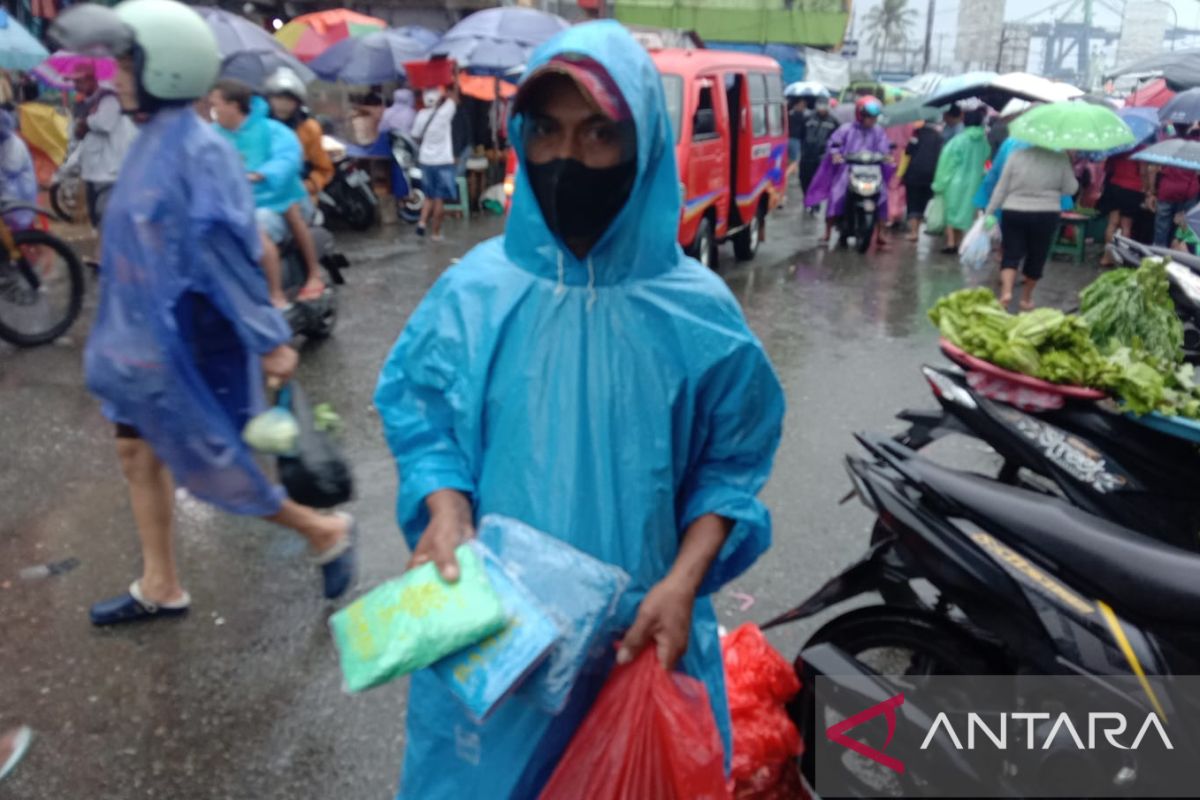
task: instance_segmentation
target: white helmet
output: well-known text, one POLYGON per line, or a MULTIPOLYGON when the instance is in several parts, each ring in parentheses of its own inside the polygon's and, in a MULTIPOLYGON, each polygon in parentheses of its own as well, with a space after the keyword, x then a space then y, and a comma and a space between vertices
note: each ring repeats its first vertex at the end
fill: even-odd
POLYGON ((294 71, 286 67, 278 67, 267 79, 264 86, 264 93, 269 96, 274 95, 290 95, 298 102, 302 104, 307 103, 306 88, 303 82, 294 71))
POLYGON ((52 26, 49 36, 65 48, 81 52, 102 48, 113 56, 132 55, 138 80, 140 108, 150 111, 159 104, 194 100, 207 94, 216 79, 221 61, 215 37, 205 20, 191 8, 175 0, 127 0, 112 9, 84 2, 65 11, 52 26))

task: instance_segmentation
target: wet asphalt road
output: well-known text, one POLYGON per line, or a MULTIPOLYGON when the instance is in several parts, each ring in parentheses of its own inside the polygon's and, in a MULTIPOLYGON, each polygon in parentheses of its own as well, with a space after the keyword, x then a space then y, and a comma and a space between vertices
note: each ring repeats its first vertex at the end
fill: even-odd
MULTIPOLYGON (((116 630, 93 630, 85 615, 91 601, 123 591, 139 572, 139 556, 127 496, 114 456, 111 430, 82 384, 80 359, 87 318, 66 339, 48 348, 19 352, 0 344, 0 543, 0 728, 19 722, 30 724, 38 736, 26 760, 0 787, 0 798, 19 800, 230 799, 339 798, 380 800, 394 796, 403 748, 405 681, 356 697, 344 695, 326 622, 333 607, 319 598, 317 570, 306 562, 300 538, 268 524, 226 516, 186 499, 177 510, 177 542, 184 580, 194 599, 190 618, 116 630), (38 581, 20 578, 22 567, 78 558, 76 569, 38 581)), ((723 623, 731 628, 747 620, 762 621, 798 602, 863 551, 872 519, 864 507, 836 504, 849 487, 841 464, 856 429, 896 430, 895 411, 933 403, 917 367, 939 358, 925 311, 939 296, 965 284, 956 259, 935 253, 940 243, 926 236, 915 246, 894 235, 891 250, 865 257, 816 247, 820 225, 793 205, 770 218, 768 240, 750 265, 735 265, 731 246, 722 247, 722 271, 782 376, 789 404, 785 435, 765 498, 775 518, 775 546, 765 558, 716 599, 723 623)), ((435 246, 398 227, 338 239, 353 263, 341 298, 343 314, 333 339, 305 350, 299 375, 311 396, 332 403, 347 424, 343 444, 354 462, 359 496, 353 505, 362 533, 360 591, 400 572, 407 555, 392 514, 397 480, 371 402, 377 371, 410 312, 439 273, 474 242, 500 231, 497 219, 448 222, 448 241, 435 246)), ((1039 303, 1066 306, 1096 270, 1055 261, 1039 291, 1039 303)), ((780 630, 772 639, 790 659, 821 619, 780 630)), ((967 459, 987 456, 965 445, 967 459)))

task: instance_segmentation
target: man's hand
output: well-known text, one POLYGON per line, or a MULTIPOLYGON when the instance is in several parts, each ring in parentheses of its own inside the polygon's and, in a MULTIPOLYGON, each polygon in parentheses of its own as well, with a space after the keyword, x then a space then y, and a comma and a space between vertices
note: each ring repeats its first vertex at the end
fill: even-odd
POLYGON ((645 647, 653 642, 660 662, 667 671, 672 670, 686 651, 689 639, 693 608, 695 601, 695 589, 683 580, 669 575, 651 589, 640 605, 636 619, 622 640, 617 657, 618 664, 629 664, 645 647))
POLYGON ((298 364, 299 357, 296 351, 288 345, 280 345, 269 353, 261 357, 261 366, 268 379, 268 386, 272 389, 278 389, 291 379, 298 364))
POLYGON ((445 581, 452 583, 458 580, 460 573, 455 553, 457 547, 475 534, 471 506, 465 495, 456 490, 447 489, 431 493, 424 501, 430 512, 430 521, 419 541, 406 568, 410 569, 432 561, 445 581))
POLYGON ((246 175, 250 183, 258 183, 263 181, 264 177, 261 173, 255 172, 251 172, 246 175))

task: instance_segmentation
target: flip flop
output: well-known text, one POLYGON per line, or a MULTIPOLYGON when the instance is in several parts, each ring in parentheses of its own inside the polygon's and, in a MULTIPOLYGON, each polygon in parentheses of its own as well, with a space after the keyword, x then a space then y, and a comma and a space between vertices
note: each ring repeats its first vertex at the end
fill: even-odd
POLYGON ((315 300, 321 298, 327 290, 327 286, 323 282, 317 290, 309 291, 306 287, 301 289, 296 298, 297 302, 315 300))
POLYGON ((32 730, 27 726, 21 725, 13 731, 8 731, 5 735, 14 734, 13 748, 6 761, 0 764, 0 781, 10 774, 26 753, 32 741, 32 730))
POLYGON ((139 582, 135 580, 126 594, 95 603, 90 610, 91 623, 96 626, 105 626, 165 617, 178 617, 188 613, 190 606, 190 596, 185 592, 181 599, 165 604, 159 604, 146 600, 141 593, 139 582))

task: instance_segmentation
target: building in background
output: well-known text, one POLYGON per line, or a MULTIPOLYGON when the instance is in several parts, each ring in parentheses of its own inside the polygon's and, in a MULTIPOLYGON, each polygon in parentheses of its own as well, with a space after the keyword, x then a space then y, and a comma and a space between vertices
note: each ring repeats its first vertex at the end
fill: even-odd
POLYGON ((1162 52, 1164 48, 1168 19, 1173 9, 1165 2, 1133 0, 1129 0, 1125 6, 1117 49, 1116 64, 1128 64, 1162 52))
POLYGON ((995 70, 1000 53, 999 45, 1003 34, 1006 2, 992 0, 960 0, 958 7, 955 58, 964 70, 984 69, 995 70))
POLYGON ((1002 27, 1002 33, 999 43, 995 68, 997 72, 1003 73, 1028 71, 1033 29, 1029 24, 1011 23, 1005 23, 1002 27))

